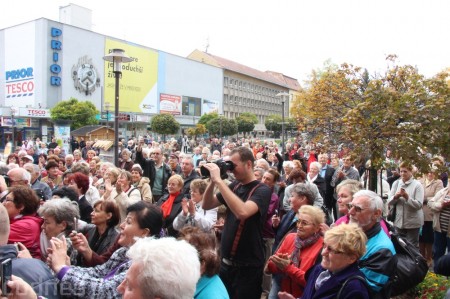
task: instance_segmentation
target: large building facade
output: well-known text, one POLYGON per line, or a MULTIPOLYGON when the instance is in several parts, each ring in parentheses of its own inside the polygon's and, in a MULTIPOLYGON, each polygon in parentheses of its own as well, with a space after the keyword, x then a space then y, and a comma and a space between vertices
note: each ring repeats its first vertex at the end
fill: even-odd
POLYGON ((187 58, 223 69, 223 106, 224 116, 232 119, 238 117, 241 113, 248 112, 252 113, 256 115, 259 123, 255 127, 255 132, 259 135, 264 135, 266 131, 264 124, 268 116, 274 114, 282 114, 283 105, 281 100, 285 99, 284 112, 285 116, 288 117, 290 104, 298 94, 301 88, 297 80, 279 73, 269 71, 263 72, 235 62, 204 52, 195 49, 187 58), (284 98, 279 94, 287 94, 290 96, 284 98))
MULTIPOLYGON (((119 125, 119 137, 127 137, 147 134, 147 129, 152 116, 162 113, 169 113, 174 115, 183 128, 193 126, 203 114, 214 111, 222 113, 223 70, 219 68, 150 48, 96 33, 92 31, 42 18, 0 30, 0 150, 14 136, 16 146, 28 138, 39 137, 44 140, 48 140, 59 133, 50 119, 50 111, 58 102, 74 98, 80 101, 91 101, 103 115, 113 115, 115 99, 115 81, 112 71, 112 66, 102 58, 116 48, 123 49, 133 61, 122 65, 122 77, 120 81, 119 125)), ((109 123, 114 121, 111 117, 109 123)))
MULTIPOLYGON (((152 116, 163 113, 173 114, 183 130, 194 125, 204 113, 217 112, 228 118, 236 118, 242 111, 256 114, 259 122, 254 130, 262 135, 266 131, 264 123, 269 114, 281 113, 281 98, 276 94, 289 92, 291 101, 300 88, 297 80, 275 72, 262 72, 234 62, 196 50, 187 58, 90 31, 91 10, 71 4, 60 8, 60 22, 42 18, 0 30, 0 150, 13 138, 16 146, 24 140, 38 137, 47 142, 53 137, 70 139, 70 130, 51 121, 50 109, 58 103, 72 98, 93 103, 99 112, 99 123, 112 125, 115 100, 115 81, 111 65, 102 58, 116 48, 123 49, 132 61, 122 65, 122 76, 120 80, 119 125, 119 137, 128 138, 132 136, 146 135, 152 116)), ((285 106, 285 115, 289 115, 289 100, 285 106)))

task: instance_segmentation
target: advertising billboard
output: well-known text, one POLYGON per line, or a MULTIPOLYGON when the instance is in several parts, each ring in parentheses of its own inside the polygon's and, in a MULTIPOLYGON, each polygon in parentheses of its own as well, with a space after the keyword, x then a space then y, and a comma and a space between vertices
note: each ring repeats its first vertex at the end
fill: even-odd
MULTIPOLYGON (((112 49, 123 49, 126 55, 132 59, 132 62, 122 64, 122 76, 120 80, 119 97, 119 111, 157 114, 157 104, 158 100, 157 89, 158 61, 158 52, 156 51, 133 45, 119 41, 110 39, 106 39, 105 44, 105 55, 111 54, 112 49)), ((104 67, 104 99, 105 103, 109 103, 110 107, 114 107, 115 101, 115 80, 113 70, 113 63, 109 62, 105 62, 104 67)))
POLYGON ((35 23, 31 22, 20 26, 5 29, 5 57, 8 57, 5 60, 5 106, 17 106, 24 107, 28 105, 34 106, 35 102, 35 52, 35 23))

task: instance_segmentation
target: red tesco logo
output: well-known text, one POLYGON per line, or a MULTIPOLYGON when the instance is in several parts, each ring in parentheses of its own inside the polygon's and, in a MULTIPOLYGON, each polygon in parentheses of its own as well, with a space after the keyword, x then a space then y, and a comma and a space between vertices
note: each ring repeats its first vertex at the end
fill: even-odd
POLYGON ((7 83, 6 86, 8 95, 9 94, 26 93, 33 92, 34 90, 34 82, 32 81, 27 81, 27 82, 7 83))

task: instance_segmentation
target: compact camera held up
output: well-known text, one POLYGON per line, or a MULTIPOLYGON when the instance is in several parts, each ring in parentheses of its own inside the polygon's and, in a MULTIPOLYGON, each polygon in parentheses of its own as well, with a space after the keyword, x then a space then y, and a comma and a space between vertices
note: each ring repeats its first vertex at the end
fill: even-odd
MULTIPOLYGON (((220 171, 220 175, 222 179, 224 179, 228 178, 228 174, 227 173, 228 171, 232 171, 234 168, 234 164, 230 161, 225 161, 221 159, 216 161, 208 162, 209 163, 214 163, 219 167, 220 171)), ((208 169, 203 166, 201 166, 200 171, 203 178, 208 178, 210 177, 210 173, 208 169)))

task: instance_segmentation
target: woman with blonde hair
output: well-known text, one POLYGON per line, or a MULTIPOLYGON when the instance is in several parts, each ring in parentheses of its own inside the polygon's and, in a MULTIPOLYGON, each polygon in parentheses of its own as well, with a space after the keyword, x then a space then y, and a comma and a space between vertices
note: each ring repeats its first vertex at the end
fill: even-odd
POLYGON ((313 267, 322 250, 323 238, 320 233, 321 229, 321 225, 325 222, 325 215, 320 208, 308 205, 302 205, 298 211, 297 222, 297 232, 291 233, 286 236, 274 255, 270 256, 265 268, 265 273, 270 274, 275 274, 279 273, 283 275, 281 281, 281 290, 289 293, 293 295, 297 298, 302 296, 304 288, 306 284, 306 272, 313 267))
MULTIPOLYGON (((324 237, 321 264, 316 266, 311 273, 303 293, 302 299, 310 299, 315 298, 328 299, 335 298, 346 299, 357 298, 366 299, 370 298, 364 274, 358 269, 358 260, 365 254, 367 238, 362 229, 353 224, 343 224, 333 228, 326 232, 324 237)), ((288 298, 281 296, 279 298, 288 298)))
POLYGON ((164 223, 163 228, 167 230, 167 234, 170 236, 176 237, 178 233, 173 226, 173 222, 177 215, 182 211, 182 207, 181 203, 185 195, 181 191, 184 184, 183 178, 179 175, 173 175, 168 179, 167 188, 169 192, 168 194, 164 194, 158 201, 156 205, 162 208, 163 213, 164 223))

